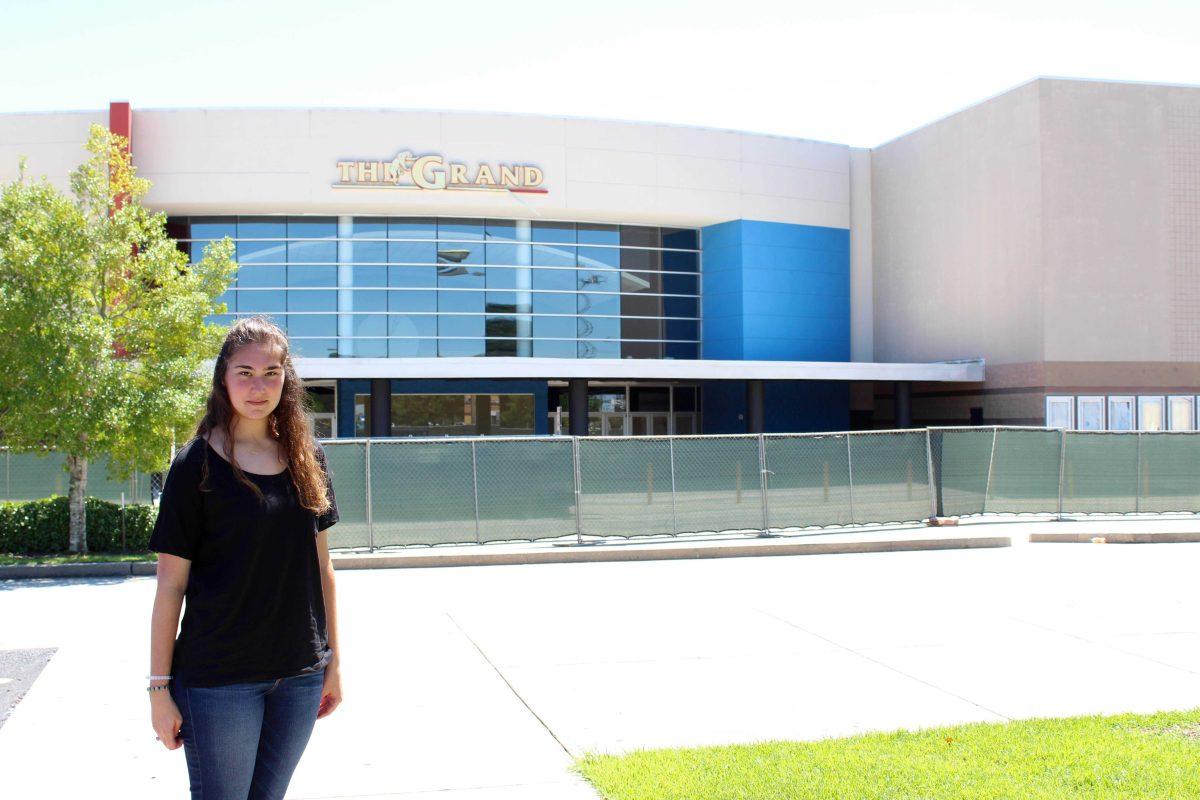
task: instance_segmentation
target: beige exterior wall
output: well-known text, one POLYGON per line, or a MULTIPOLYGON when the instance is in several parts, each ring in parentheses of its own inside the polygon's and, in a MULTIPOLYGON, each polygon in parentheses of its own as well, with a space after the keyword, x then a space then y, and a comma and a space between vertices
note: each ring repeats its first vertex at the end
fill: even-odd
POLYGON ((31 178, 47 177, 58 189, 69 190, 68 176, 88 155, 84 146, 87 140, 90 125, 94 123, 108 126, 108 111, 11 114, 0 115, 0 184, 17 178, 19 159, 27 158, 26 175, 31 178))
MULTIPOLYGON (((1200 393, 1200 180, 1200 88, 1040 78, 872 150, 872 205, 875 359, 881 361, 918 361, 975 356, 985 357, 987 379, 983 387, 914 386, 913 421, 966 421, 971 406, 983 407, 985 422, 1042 424, 1046 394, 1200 393)), ((891 386, 876 386, 876 423, 891 420, 891 386)))

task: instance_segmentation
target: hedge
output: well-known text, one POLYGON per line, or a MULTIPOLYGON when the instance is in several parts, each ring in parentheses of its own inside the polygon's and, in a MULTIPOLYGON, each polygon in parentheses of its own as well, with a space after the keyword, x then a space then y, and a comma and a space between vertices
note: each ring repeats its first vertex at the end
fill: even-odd
MULTIPOLYGON (((0 552, 25 555, 69 552, 69 500, 65 495, 30 501, 0 502, 0 552)), ((89 552, 117 552, 122 550, 122 510, 120 504, 91 497, 85 497, 87 546, 89 552)), ((125 552, 145 552, 157 514, 157 507, 146 504, 127 504, 124 510, 125 552)))

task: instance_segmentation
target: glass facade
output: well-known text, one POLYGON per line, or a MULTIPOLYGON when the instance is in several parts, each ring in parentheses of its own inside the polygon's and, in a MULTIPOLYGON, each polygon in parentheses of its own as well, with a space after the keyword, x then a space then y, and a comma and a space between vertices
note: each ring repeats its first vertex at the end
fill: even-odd
POLYGON ((570 358, 699 358, 699 235, 695 229, 504 219, 388 217, 228 216, 170 218, 167 228, 195 262, 210 242, 227 236, 235 240, 239 269, 234 284, 222 297, 228 312, 212 319, 223 324, 254 313, 272 317, 288 334, 297 355, 307 357, 373 357, 524 356, 570 358))
MULTIPOLYGON (((525 394, 394 394, 390 398, 390 436, 464 436, 491 435, 531 435, 536 432, 534 396, 525 394)), ((355 436, 366 437, 371 429, 371 413, 370 394, 356 394, 354 398, 355 412, 355 436)))

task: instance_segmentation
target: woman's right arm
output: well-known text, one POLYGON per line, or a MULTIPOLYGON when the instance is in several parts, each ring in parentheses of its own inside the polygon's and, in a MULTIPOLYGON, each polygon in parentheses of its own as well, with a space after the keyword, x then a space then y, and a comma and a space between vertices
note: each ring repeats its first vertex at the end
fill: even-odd
MULTIPOLYGON (((174 645, 192 561, 167 553, 159 552, 157 567, 157 586, 151 619, 150 675, 170 675, 174 645)), ((150 696, 152 725, 160 741, 169 749, 176 749, 183 744, 178 735, 182 718, 169 690, 147 692, 150 696)), ((164 685, 167 681, 151 680, 149 685, 164 685)))

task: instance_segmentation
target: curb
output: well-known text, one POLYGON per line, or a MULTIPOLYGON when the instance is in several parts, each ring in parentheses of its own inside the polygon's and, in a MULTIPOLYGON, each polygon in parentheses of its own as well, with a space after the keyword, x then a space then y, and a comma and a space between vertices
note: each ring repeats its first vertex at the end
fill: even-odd
POLYGON ((1093 543, 1093 539, 1102 539, 1103 543, 1116 544, 1182 543, 1200 543, 1200 532, 1160 533, 1111 533, 1098 532, 1094 533, 1030 533, 1029 542, 1072 543, 1093 543))
POLYGON ((533 564, 673 560, 739 557, 839 554, 1009 547, 1012 543, 1011 537, 964 537, 948 539, 898 540, 855 542, 799 542, 766 544, 688 545, 663 548, 636 548, 625 546, 613 548, 583 547, 577 549, 559 548, 552 550, 525 552, 509 552, 429 553, 375 556, 345 556, 337 559, 336 569, 412 568, 533 564))
MULTIPOLYGON (((584 547, 522 552, 423 552, 404 554, 369 556, 333 556, 334 565, 337 570, 506 565, 549 563, 613 562, 768 556, 840 554, 1007 547, 1012 545, 1011 536, 853 542, 806 542, 754 543, 718 545, 690 545, 661 548, 631 547, 584 547)), ((86 564, 0 566, 0 579, 86 577, 119 577, 156 575, 155 562, 98 562, 86 564)))

